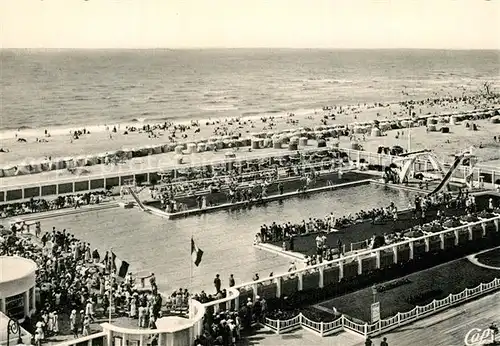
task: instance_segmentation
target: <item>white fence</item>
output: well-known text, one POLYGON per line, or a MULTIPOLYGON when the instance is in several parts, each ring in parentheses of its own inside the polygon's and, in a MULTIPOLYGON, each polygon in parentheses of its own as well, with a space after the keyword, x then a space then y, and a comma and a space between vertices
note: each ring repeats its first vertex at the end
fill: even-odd
POLYGON ((417 306, 410 311, 397 314, 387 319, 383 319, 373 324, 360 324, 353 321, 348 317, 343 315, 336 320, 331 322, 315 322, 307 318, 301 313, 292 319, 286 320, 273 320, 266 317, 264 325, 268 328, 278 334, 297 329, 301 327, 322 336, 326 336, 342 330, 352 331, 365 337, 378 335, 383 332, 387 332, 393 329, 429 316, 433 314, 496 290, 500 288, 500 279, 496 278, 487 284, 482 283, 476 287, 471 289, 467 288, 458 294, 451 294, 445 298, 440 300, 435 300, 424 306, 417 306))

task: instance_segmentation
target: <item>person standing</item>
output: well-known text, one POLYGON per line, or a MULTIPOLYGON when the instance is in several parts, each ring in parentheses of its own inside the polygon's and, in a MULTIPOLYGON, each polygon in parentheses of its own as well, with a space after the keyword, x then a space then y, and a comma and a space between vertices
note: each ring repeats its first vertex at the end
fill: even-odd
POLYGON ((229 281, 229 287, 233 287, 235 286, 235 282, 233 274, 230 274, 229 281))
POLYGON ((58 334, 60 329, 59 326, 59 319, 57 311, 54 311, 53 314, 53 331, 56 336, 58 334))
POLYGON ((85 307, 85 315, 90 318, 88 319, 93 322, 94 322, 94 318, 93 303, 91 299, 88 299, 88 300, 85 307))
POLYGON ((216 291, 216 293, 219 293, 221 288, 221 284, 220 275, 218 274, 216 274, 216 276, 214 280, 214 284, 216 291))
POLYGON ((76 310, 72 310, 71 314, 70 315, 70 328, 72 332, 75 339, 78 338, 78 332, 77 319, 76 310))
POLYGON ((388 346, 387 339, 388 338, 384 337, 380 344, 380 346, 388 346))
POLYGON ((337 246, 339 255, 339 259, 343 253, 342 249, 343 245, 341 239, 339 238, 337 242, 337 246))
POLYGON ((83 321, 82 330, 82 334, 83 336, 87 336, 90 335, 90 319, 88 315, 85 315, 83 321))

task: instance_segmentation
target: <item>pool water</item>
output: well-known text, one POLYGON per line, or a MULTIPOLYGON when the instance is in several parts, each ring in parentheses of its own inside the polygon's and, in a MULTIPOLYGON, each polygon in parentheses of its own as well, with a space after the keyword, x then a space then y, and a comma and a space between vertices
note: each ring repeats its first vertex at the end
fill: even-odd
POLYGON ((336 215, 344 215, 364 209, 386 206, 392 201, 401 209, 408 206, 414 193, 399 189, 367 184, 359 186, 318 193, 269 203, 265 205, 231 211, 223 210, 217 212, 173 220, 169 220, 135 209, 124 209, 120 208, 88 212, 42 220, 42 229, 49 230, 54 226, 58 229, 65 228, 100 250, 101 254, 111 246, 118 257, 129 262, 133 271, 143 271, 154 272, 161 290, 170 290, 182 287, 193 287, 197 290, 202 289, 211 289, 214 275, 219 272, 225 286, 230 273, 234 273, 237 283, 251 280, 254 273, 260 273, 261 278, 267 277, 270 272, 281 273, 287 269, 289 259, 252 247, 253 239, 262 224, 276 222, 299 222, 303 219, 324 217, 332 211, 336 215), (191 235, 204 254, 200 266, 191 268, 190 245, 191 235))

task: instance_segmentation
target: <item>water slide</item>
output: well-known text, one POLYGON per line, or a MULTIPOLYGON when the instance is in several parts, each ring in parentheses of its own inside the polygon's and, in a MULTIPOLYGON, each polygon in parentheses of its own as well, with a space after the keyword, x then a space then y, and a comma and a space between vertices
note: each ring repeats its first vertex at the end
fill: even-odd
POLYGON ((446 174, 443 179, 433 191, 428 194, 428 195, 432 195, 439 192, 448 182, 450 179, 455 169, 458 167, 465 155, 466 154, 462 154, 458 156, 457 156, 453 164, 450 168, 448 172, 446 174))
POLYGON ((127 189, 130 194, 134 199, 137 204, 141 210, 146 211, 148 210, 140 200, 136 193, 135 193, 131 187, 127 187, 127 189))

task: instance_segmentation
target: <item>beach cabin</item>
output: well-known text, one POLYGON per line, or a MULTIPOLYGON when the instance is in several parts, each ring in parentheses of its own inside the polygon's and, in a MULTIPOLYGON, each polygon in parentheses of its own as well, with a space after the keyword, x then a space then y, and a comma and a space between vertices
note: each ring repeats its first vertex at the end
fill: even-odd
POLYGON ((124 159, 132 159, 133 157, 133 149, 127 148, 123 148, 122 150, 123 154, 122 154, 124 159))
POLYGON ((197 146, 197 152, 205 152, 206 150, 206 143, 200 142, 202 143, 198 143, 197 146))
POLYGON ((282 142, 280 137, 276 136, 274 137, 273 138, 273 149, 282 149, 282 142))
POLYGON ((380 129, 375 127, 371 130, 371 136, 374 137, 381 137, 382 135, 382 133, 380 129))
POLYGON ((193 154, 197 152, 197 145, 194 143, 190 143, 188 144, 187 145, 187 154, 193 154))
POLYGON ((17 166, 17 171, 16 169, 15 175, 26 175, 31 174, 31 166, 30 164, 22 163, 17 166))
POLYGON ((152 146, 153 155, 154 154, 161 154, 162 152, 162 146, 164 146, 160 144, 156 144, 152 146))
POLYGON ((97 165, 99 162, 99 158, 95 155, 87 155, 85 158, 85 166, 90 166, 97 165))
POLYGON ((62 160, 64 161, 64 165, 66 169, 70 169, 75 167, 75 163, 73 158, 71 157, 66 157, 62 160))
POLYGON ((41 173, 42 171, 42 160, 37 160, 31 164, 30 167, 31 168, 30 173, 31 174, 41 173))
POLYGON ((17 167, 13 165, 11 166, 5 166, 2 170, 4 178, 5 177, 9 177, 14 176, 17 170, 17 167))
POLYGON ((77 167, 81 167, 86 165, 86 157, 84 156, 79 156, 74 159, 75 165, 77 167))

